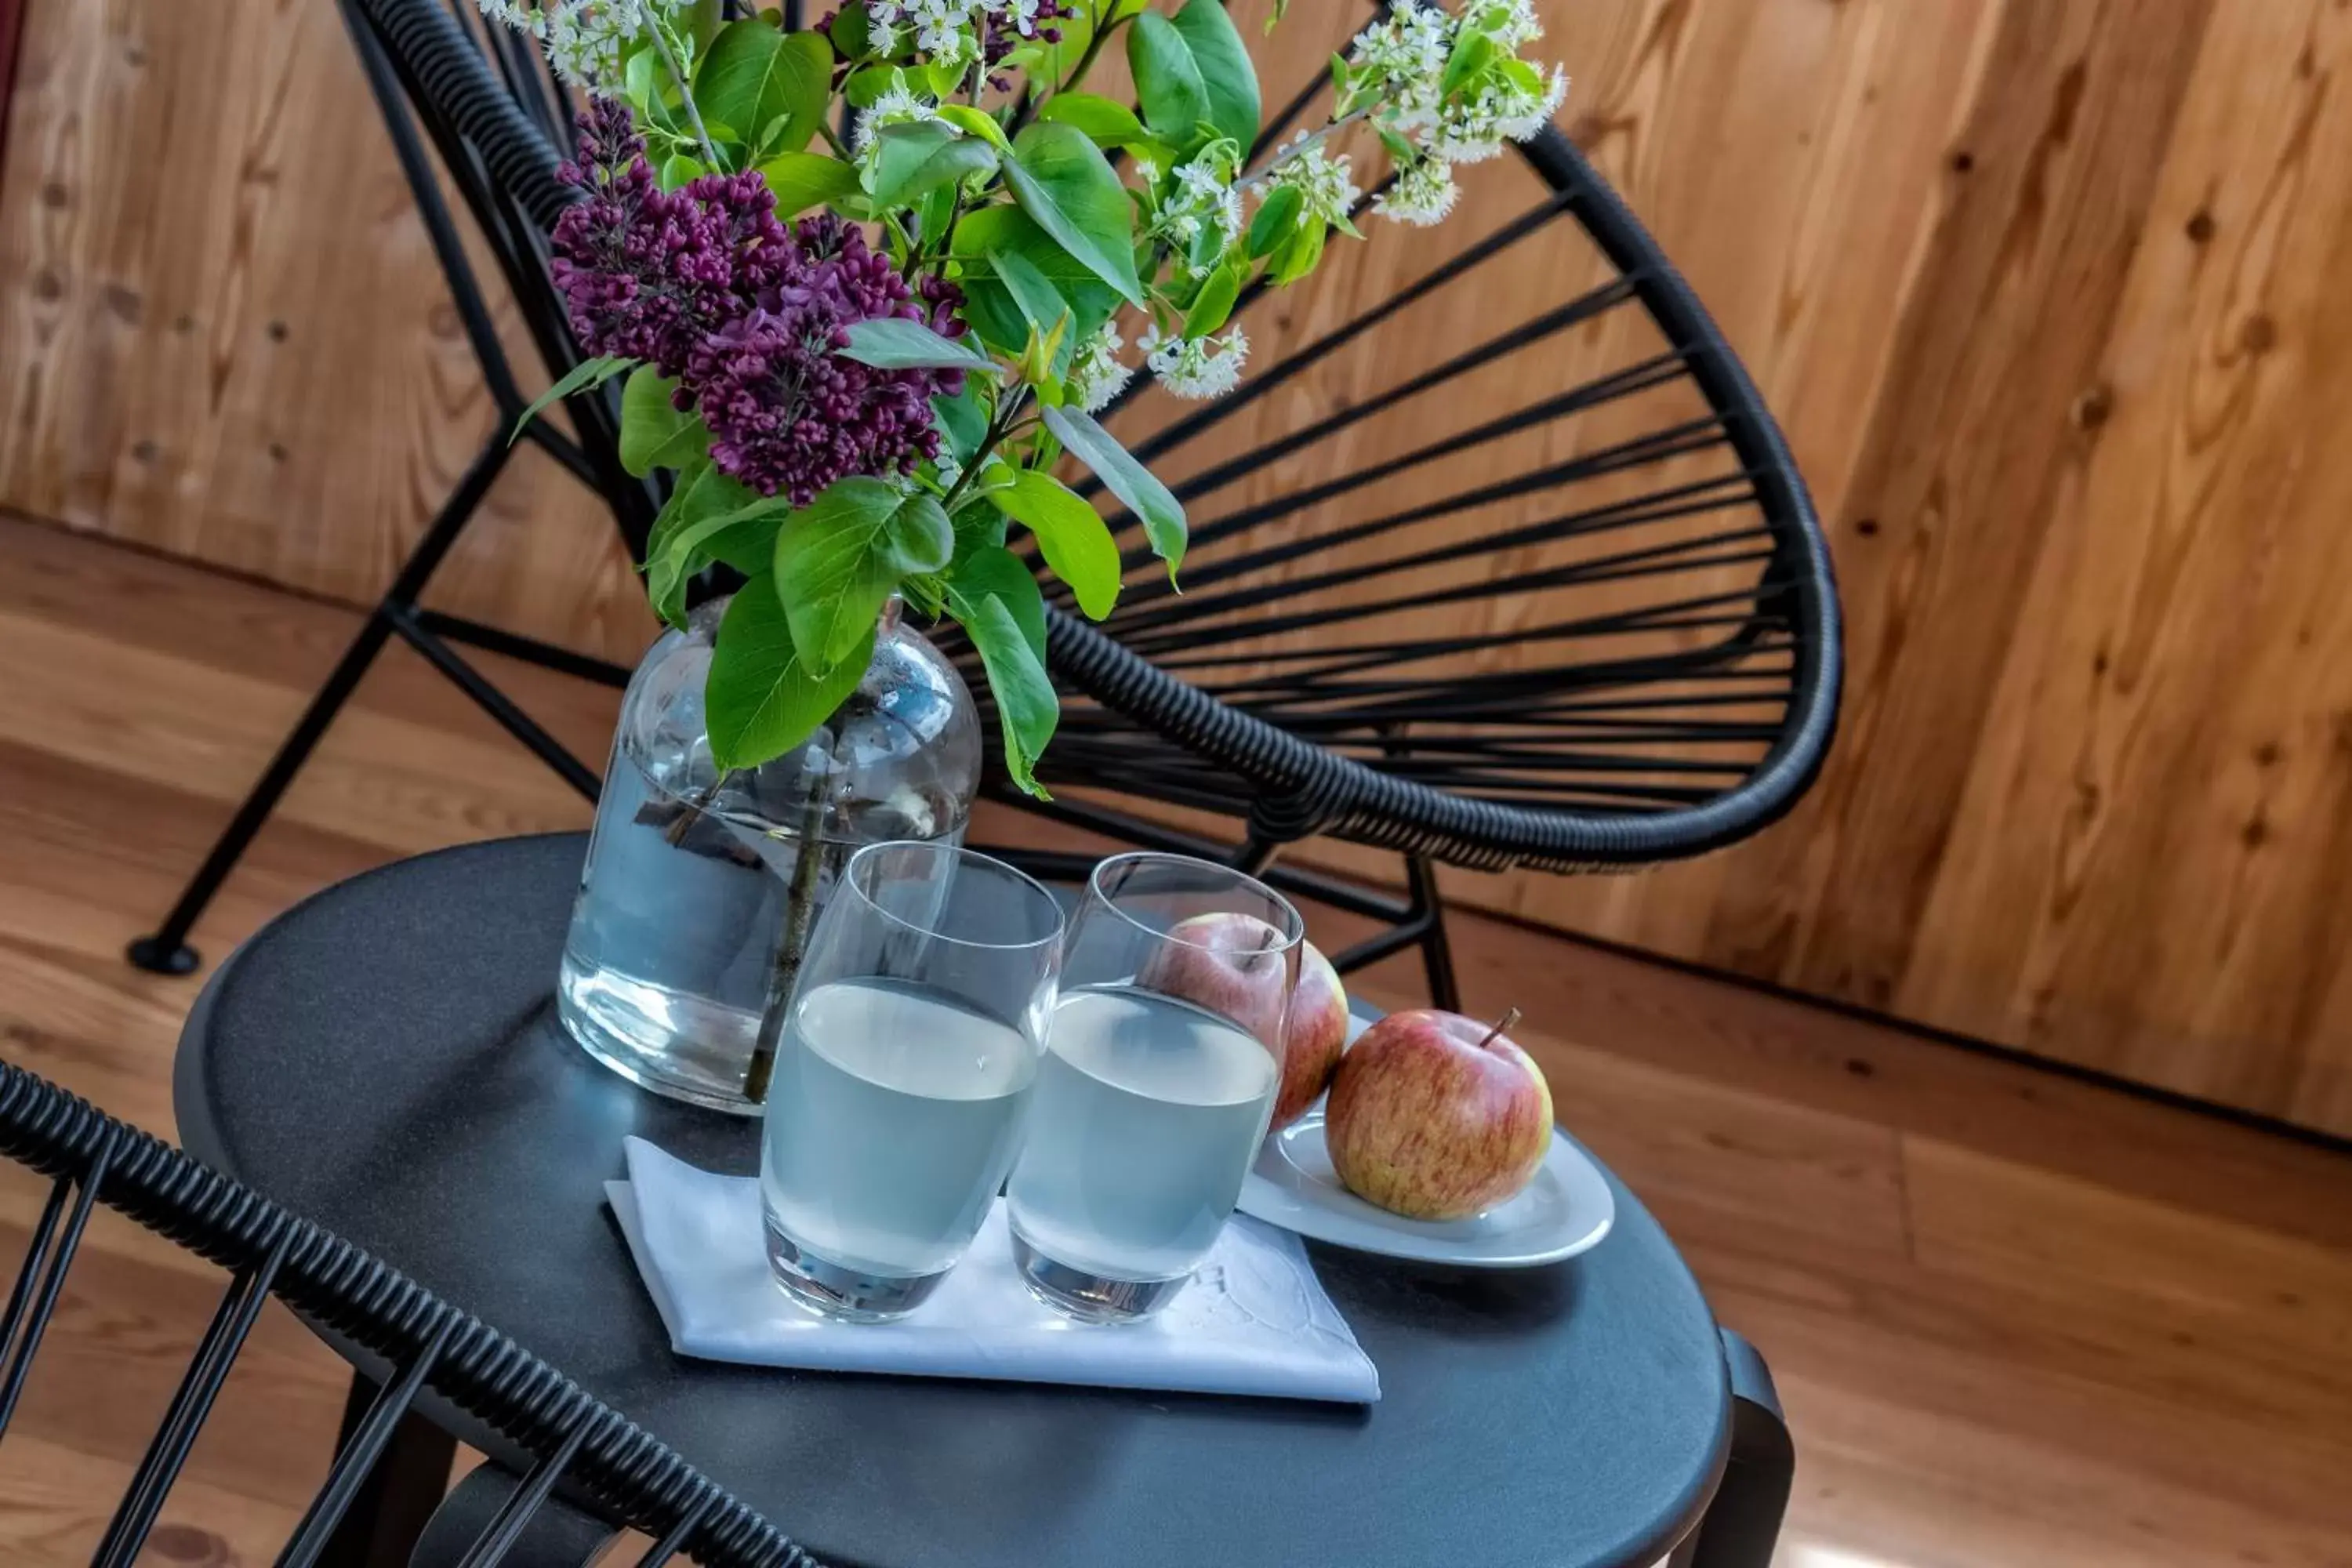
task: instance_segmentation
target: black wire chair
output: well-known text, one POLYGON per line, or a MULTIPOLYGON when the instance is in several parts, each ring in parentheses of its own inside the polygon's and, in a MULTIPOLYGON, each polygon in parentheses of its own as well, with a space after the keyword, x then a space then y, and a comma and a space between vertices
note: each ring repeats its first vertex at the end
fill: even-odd
MULTIPOLYGON (((1163 471, 1193 516, 1182 595, 1171 591, 1122 512, 1129 579, 1121 611, 1103 628, 1050 606, 1050 666, 1069 700, 1044 774, 1062 795, 1045 804, 991 784, 1008 802, 1129 842, 1219 857, 1387 929, 1334 957, 1344 972, 1418 946, 1437 1004, 1457 1004, 1434 868, 1626 869, 1709 851, 1752 835, 1787 812, 1816 775, 1833 731, 1839 679, 1839 616, 1826 544, 1782 437, 1742 367, 1672 263, 1560 131, 1548 128, 1509 165, 1465 171, 1482 206, 1509 184, 1526 190, 1523 212, 1496 226, 1385 230, 1375 246, 1336 253, 1312 284, 1243 302, 1265 368, 1228 398, 1199 409, 1172 404, 1140 377, 1106 416, 1135 453, 1163 471), (1317 835, 1400 855, 1399 897, 1276 858, 1317 835), (1327 325, 1317 315, 1349 299, 1370 302, 1327 325)), ((467 0, 341 0, 433 236, 502 412, 481 460, 159 932, 131 950, 149 967, 191 967, 184 937, 374 652, 397 631, 588 795, 595 779, 445 646, 444 635, 616 682, 625 671, 415 607, 415 595, 494 473, 520 402, 414 132, 421 123, 495 251, 551 374, 577 357, 545 277, 542 237, 571 195, 552 179, 572 106, 525 39, 478 27, 467 0)), ((533 433, 609 499, 639 552, 653 496, 616 468, 608 398, 572 398, 577 447, 536 424, 533 433)), ((1381 6, 1294 7, 1287 27, 1327 26, 1335 47, 1381 6)), ((1266 126, 1260 151, 1285 135, 1330 89, 1319 73, 1266 126)), ((1048 877, 1083 877, 1089 857, 1030 851, 1014 856, 1048 877)))
MULTIPOLYGON (((0 1061, 0 1155, 52 1180, 0 1323, 0 1434, 13 1417, 89 1220, 99 1203, 229 1273, 224 1296, 94 1552, 95 1568, 128 1568, 140 1555, 266 1300, 273 1295, 326 1335, 387 1369, 372 1400, 348 1422, 333 1464, 278 1559, 279 1568, 374 1561, 371 1495, 388 1451, 421 1401, 436 1400, 505 1440, 496 1462, 473 1471, 432 1518, 407 1521, 421 1568, 585 1563, 625 1526, 654 1539, 635 1562, 651 1568, 686 1553, 707 1568, 799 1568, 811 1561, 793 1542, 655 1438, 506 1337, 353 1246, 15 1065, 0 1061)), ((440 1480, 446 1481, 450 1448, 442 1447, 440 1480)))
MULTIPOLYGON (((1383 921, 1389 929, 1335 957, 1343 973, 1418 945, 1438 1005, 1457 1005, 1433 867, 1618 871, 1703 853, 1747 838, 1786 814, 1815 777, 1832 736, 1839 689, 1840 621, 1829 554, 1809 497, 1770 413, 1695 294, 1630 211, 1558 128, 1546 128, 1509 165, 1461 171, 1479 211, 1517 203, 1510 219, 1482 229, 1467 215, 1426 234, 1385 225, 1362 257, 1335 255, 1300 296, 1245 300, 1241 314, 1272 360, 1223 401, 1191 408, 1132 384, 1106 416, 1135 454, 1160 469, 1192 514, 1192 546, 1175 593, 1122 512, 1129 578, 1119 612, 1102 627, 1057 613, 1049 634, 1053 674, 1074 691, 1044 777, 1196 813, 1192 825, 1092 793, 1031 808, 1129 841, 1230 858, 1286 889, 1383 921), (1406 894, 1400 900, 1274 858, 1314 835, 1401 853, 1406 894), (1335 298, 1368 300, 1341 321, 1317 318, 1335 298), (1241 830, 1205 834, 1197 815, 1241 830)), ((1326 26, 1334 50, 1383 5, 1293 8, 1286 28, 1326 26)), ((1330 92, 1320 74, 1262 132, 1261 158, 1330 92)), ((1031 856, 1033 869, 1076 874, 1077 857, 1031 856)))

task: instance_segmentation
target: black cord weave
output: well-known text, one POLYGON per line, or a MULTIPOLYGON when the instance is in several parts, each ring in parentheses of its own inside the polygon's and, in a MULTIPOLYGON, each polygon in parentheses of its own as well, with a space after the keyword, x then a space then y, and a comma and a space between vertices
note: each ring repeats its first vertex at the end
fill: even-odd
POLYGON ((807 1552, 659 1441, 501 1333, 449 1304, 381 1260, 16 1065, 0 1061, 0 1153, 51 1178, 87 1179, 103 1156, 97 1200, 175 1245, 234 1273, 252 1269, 279 1253, 269 1291, 308 1319, 398 1367, 442 1340, 427 1384, 456 1407, 543 1459, 585 1429, 564 1475, 612 1518, 659 1537, 698 1511, 703 1517, 684 1545, 703 1564, 761 1568, 817 1568, 807 1552))

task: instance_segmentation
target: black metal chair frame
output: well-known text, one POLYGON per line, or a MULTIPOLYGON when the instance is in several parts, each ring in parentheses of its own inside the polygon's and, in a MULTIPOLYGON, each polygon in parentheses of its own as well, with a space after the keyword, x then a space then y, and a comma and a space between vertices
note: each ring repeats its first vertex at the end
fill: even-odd
MULTIPOLYGON (((436 1524, 432 1564, 512 1562, 586 1561, 572 1545, 591 1533, 607 1540, 622 1523, 653 1537, 640 1568, 655 1568, 686 1552, 709 1568, 795 1568, 811 1561, 791 1540, 660 1442, 506 1337, 365 1252, 16 1066, 0 1061, 0 1153, 53 1180, 0 1321, 0 1434, 12 1419, 85 1228, 98 1203, 230 1272, 228 1286, 92 1558, 96 1568, 128 1568, 137 1559, 266 1300, 273 1295, 322 1332, 380 1359, 393 1371, 367 1399, 355 1398, 331 1470, 277 1561, 282 1568, 373 1562, 380 1540, 404 1554, 427 1518, 413 1515, 381 1538, 372 1506, 384 1481, 380 1468, 428 1394, 511 1441, 528 1473, 509 1486, 495 1469, 461 1487, 454 1518, 474 1528, 436 1524), (606 1523, 583 1531, 583 1516, 556 1494, 559 1485, 606 1523)), ((425 1495, 439 1505, 452 1450, 445 1439, 425 1495)))
MULTIPOLYGON (((337 0, 495 410, 492 428, 373 609, 156 931, 130 944, 131 962, 155 973, 191 974, 202 961, 186 938, 374 661, 395 635, 592 804, 601 790, 600 775, 533 720, 454 645, 465 645, 619 689, 633 672, 623 666, 422 605, 420 597, 520 446, 511 437, 530 400, 521 392, 425 145, 429 139, 511 288, 533 346, 545 364, 568 369, 578 357, 559 300, 546 277, 543 237, 572 196, 551 179, 556 160, 544 138, 567 121, 572 107, 522 39, 496 35, 488 41, 504 80, 492 85, 455 20, 337 0)), ((661 496, 625 470, 617 453, 617 412, 608 395, 591 392, 566 400, 576 440, 546 419, 533 420, 523 435, 608 506, 632 561, 640 563, 661 496)))
MULTIPOLYGON (((1521 149, 1549 195, 1540 205, 1359 318, 1135 447, 1146 460, 1212 426, 1553 219, 1572 218, 1619 274, 1542 322, 1546 333, 1631 301, 1644 310, 1668 341, 1667 353, 1428 448, 1408 461, 1454 455, 1516 430, 1685 376, 1706 398, 1709 418, 1564 467, 1572 479, 1717 446, 1728 450, 1771 542, 1747 604, 1706 606, 1723 635, 1711 647, 1652 665, 1652 673, 1718 669, 1769 639, 1789 659, 1784 709, 1764 753, 1732 787, 1662 810, 1575 810, 1487 797, 1413 773, 1406 740, 1387 765, 1341 753, 1175 677, 1118 639, 1173 647, 1164 605, 1104 631, 1049 605, 1049 661, 1057 682, 1097 705, 1089 719, 1140 734, 1199 781, 1191 802, 1244 820, 1238 847, 1093 800, 1034 801, 994 782, 992 795, 1061 822, 1130 843, 1221 858, 1264 876, 1280 889, 1380 922, 1385 930, 1334 956, 1343 973, 1418 947, 1436 1005, 1458 1005, 1435 867, 1622 869, 1702 853, 1752 835, 1787 812, 1816 775, 1834 729, 1839 683, 1839 616, 1825 542, 1780 433, 1743 368, 1695 295, 1629 210, 1556 127, 1521 149), (1291 846, 1321 834, 1399 853, 1402 898, 1276 858, 1291 846)), ((397 633, 589 799, 597 778, 448 646, 457 640, 618 686, 628 678, 620 667, 421 607, 416 599, 502 466, 521 399, 416 132, 420 120, 517 291, 535 345, 551 371, 570 368, 577 354, 545 276, 541 237, 572 195, 553 180, 568 107, 525 41, 500 33, 480 41, 436 3, 340 0, 499 414, 499 426, 158 932, 131 947, 142 967, 186 973, 197 962, 185 936, 376 654, 397 633)), ((531 437, 609 501, 633 555, 640 557, 657 495, 619 469, 609 396, 572 397, 576 444, 535 422, 531 437)), ((1089 750, 1068 717, 1047 776, 1078 784, 1112 782, 1129 750, 1089 750)), ((1508 351, 1498 339, 1323 426, 1336 430, 1508 351)), ((1013 857, 1049 878, 1083 878, 1090 857, 1029 851, 1013 857)), ((1261 452, 1177 489, 1180 495, 1232 482, 1265 458, 1261 452)), ((1314 99, 1312 83, 1269 124, 1261 144, 1271 144, 1314 99)), ((1677 569, 1671 562, 1626 567, 1625 574, 1677 569)), ((1365 482, 1361 477, 1322 488, 1327 498, 1365 482)), ((1685 511, 1724 504, 1705 495, 1685 511)))

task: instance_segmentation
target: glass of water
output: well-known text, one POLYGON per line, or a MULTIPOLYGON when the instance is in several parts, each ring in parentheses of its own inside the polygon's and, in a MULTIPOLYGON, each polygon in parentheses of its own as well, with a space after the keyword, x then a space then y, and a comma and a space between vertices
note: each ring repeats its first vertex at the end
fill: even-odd
POLYGON ((779 1285, 806 1307, 846 1321, 887 1322, 915 1310, 963 1256, 998 1193, 1017 1148, 1055 996, 1065 925, 1059 904, 1043 887, 998 860, 941 842, 869 845, 851 858, 813 936, 792 996, 766 1106, 761 1184, 769 1261, 779 1285))
POLYGON ((1007 1193, 1015 1259, 1031 1291, 1055 1310, 1087 1322, 1124 1322, 1150 1315, 1173 1300, 1220 1235, 1266 1130, 1280 1076, 1283 1032, 1305 932, 1297 910, 1261 882, 1226 867, 1180 856, 1142 853, 1110 858, 1097 868, 1067 937, 1062 984, 1022 1151, 1007 1193))

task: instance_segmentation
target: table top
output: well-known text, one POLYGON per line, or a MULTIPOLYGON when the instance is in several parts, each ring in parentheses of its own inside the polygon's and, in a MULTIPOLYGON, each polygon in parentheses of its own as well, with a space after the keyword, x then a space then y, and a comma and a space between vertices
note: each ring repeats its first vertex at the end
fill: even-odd
POLYGON ((1714 1487, 1728 1437, 1729 1392, 1715 1322, 1686 1268, 1657 1224, 1615 1179, 1616 1228, 1594 1253, 1553 1268, 1499 1273, 1450 1270, 1312 1247, 1318 1273, 1381 1372, 1384 1399, 1370 1409, 1136 1392, 782 1372, 692 1362, 675 1357, 601 1194, 634 1133, 707 1169, 754 1172, 758 1126, 641 1092, 586 1057, 556 1021, 551 992, 586 839, 566 834, 470 846, 394 864, 323 891, 259 931, 215 977, 183 1035, 174 1089, 181 1134, 190 1152, 399 1268, 515 1339, 655 1434, 825 1561, 897 1567, 1346 1563, 1352 1568, 1416 1568, 1465 1555, 1482 1563, 1612 1568, 1654 1563, 1696 1518, 1714 1487))

